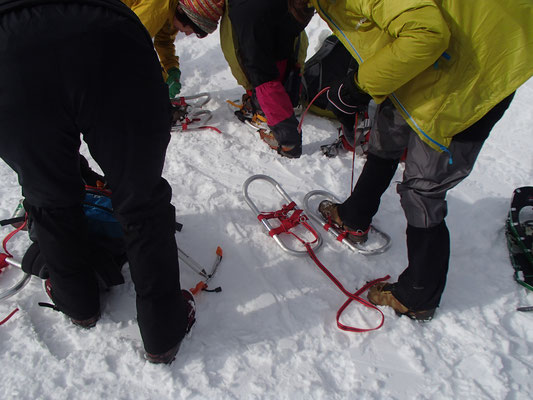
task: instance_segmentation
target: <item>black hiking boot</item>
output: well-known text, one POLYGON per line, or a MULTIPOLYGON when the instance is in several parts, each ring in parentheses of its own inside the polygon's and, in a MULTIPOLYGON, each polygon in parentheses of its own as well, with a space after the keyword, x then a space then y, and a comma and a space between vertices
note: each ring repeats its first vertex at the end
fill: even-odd
MULTIPOLYGON (((71 322, 75 325, 84 329, 89 329, 95 327, 97 323, 101 316, 100 311, 93 316, 86 319, 74 319, 69 317, 71 322)), ((46 293, 53 303, 52 291, 52 287, 49 278, 44 281, 44 286, 46 293)), ((58 311, 62 311, 55 305, 46 305, 58 311)))
POLYGON ((260 137, 271 149, 275 150, 282 156, 289 158, 299 158, 302 153, 302 148, 301 144, 293 145, 280 145, 274 135, 272 131, 266 131, 264 128, 259 130, 260 137))
POLYGON ((369 229, 368 227, 366 230, 356 229, 344 224, 340 217, 338 213, 338 204, 334 203, 329 200, 323 200, 319 205, 318 210, 326 222, 334 225, 338 228, 346 232, 347 232, 346 238, 351 242, 355 244, 361 244, 367 242, 369 229))
POLYGON ((193 296, 191 292, 182 288, 181 292, 186 304, 187 314, 187 323, 185 331, 183 338, 179 340, 177 344, 169 350, 163 353, 157 354, 145 353, 145 359, 151 363, 158 364, 171 364, 174 360, 179 350, 184 337, 189 333, 196 320, 195 317, 195 301, 193 296))
POLYGON ((301 156, 302 152, 302 146, 300 145, 280 145, 277 149, 278 154, 285 157, 290 158, 298 158, 301 156))
POLYGON ((384 282, 380 282, 370 288, 367 297, 370 302, 375 305, 390 306, 395 310, 396 314, 400 316, 404 315, 414 320, 425 322, 429 321, 433 318, 436 309, 434 308, 426 310, 416 311, 410 309, 405 306, 394 296, 393 291, 396 284, 392 284, 384 282))

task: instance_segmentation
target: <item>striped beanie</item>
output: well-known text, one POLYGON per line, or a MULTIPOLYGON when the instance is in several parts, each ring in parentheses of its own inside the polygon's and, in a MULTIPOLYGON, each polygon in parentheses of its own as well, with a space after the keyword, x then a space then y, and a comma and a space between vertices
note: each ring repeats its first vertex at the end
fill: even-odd
POLYGON ((184 13, 201 29, 208 34, 212 33, 216 30, 218 22, 224 12, 225 0, 179 0, 180 5, 184 13))

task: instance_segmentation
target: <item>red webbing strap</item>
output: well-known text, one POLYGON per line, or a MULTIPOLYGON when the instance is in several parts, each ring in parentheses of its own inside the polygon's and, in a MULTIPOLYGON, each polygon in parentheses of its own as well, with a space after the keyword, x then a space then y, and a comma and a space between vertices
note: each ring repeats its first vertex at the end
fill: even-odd
POLYGON ((269 235, 273 237, 282 233, 286 233, 291 235, 294 237, 304 245, 317 243, 318 239, 318 234, 307 222, 308 218, 306 215, 302 215, 303 210, 295 209, 296 203, 293 201, 286 205, 283 205, 280 210, 272 212, 268 212, 260 213, 257 217, 260 222, 264 219, 272 219, 277 218, 281 224, 278 228, 273 228, 269 231, 269 235), (306 242, 293 232, 290 230, 300 224, 304 226, 308 231, 312 233, 315 238, 312 242, 306 242))
POLYGON ((336 240, 342 242, 344 238, 345 239, 348 234, 352 234, 355 236, 360 236, 368 233, 370 229, 370 225, 367 230, 359 234, 356 232, 347 230, 343 230, 337 225, 331 221, 331 217, 328 217, 328 222, 323 225, 323 228, 328 232, 331 228, 335 228, 343 231, 336 236, 336 240))
POLYGON ((12 255, 7 249, 7 242, 17 233, 21 230, 25 228, 27 224, 27 213, 26 216, 25 220, 20 226, 10 233, 5 237, 2 244, 3 246, 3 248, 8 257, 12 257, 12 255))
POLYGON ((180 98, 176 98, 172 99, 171 103, 176 106, 188 106, 188 104, 186 102, 184 97, 178 97, 180 98))
POLYGON ((302 127, 303 122, 306 115, 308 111, 312 105, 316 100, 316 99, 328 90, 331 88, 328 86, 324 88, 319 92, 315 96, 308 105, 306 109, 303 113, 300 119, 300 121, 297 129, 299 134, 301 135, 302 127))
MULTIPOLYGON (((189 124, 195 122, 202 120, 198 118, 193 118, 192 120, 186 117, 184 122, 181 125, 182 131, 188 130, 189 128, 189 124)), ((190 129, 199 130, 207 130, 205 129, 213 130, 216 132, 221 134, 222 132, 221 130, 213 126, 209 126, 205 125, 205 126, 194 127, 190 129)))
MULTIPOLYGON (((195 121, 194 119, 192 120, 187 117, 185 117, 185 120, 181 125, 182 130, 184 131, 188 129, 188 126, 190 123, 195 121)), ((198 118, 197 121, 199 120, 198 118)))
POLYGON ((311 247, 309 245, 305 244, 308 253, 315 263, 328 277, 348 298, 344 304, 338 309, 336 316, 336 320, 338 328, 345 331, 362 333, 372 331, 381 328, 384 322, 384 313, 377 307, 359 296, 363 293, 375 284, 379 282, 388 280, 390 277, 389 275, 372 281, 368 283, 360 289, 354 293, 347 291, 339 280, 319 261, 311 247), (377 327, 371 328, 358 328, 349 326, 342 324, 339 320, 342 314, 347 307, 354 300, 369 308, 376 310, 381 314, 381 320, 377 327))
POLYGON ((348 298, 337 312, 336 319, 338 328, 345 331, 354 332, 367 332, 380 329, 384 322, 384 314, 380 309, 359 296, 375 284, 379 282, 388 280, 391 277, 388 275, 370 282, 354 293, 347 291, 339 280, 321 263, 312 249, 311 244, 315 243, 318 239, 318 235, 312 227, 306 222, 307 218, 305 215, 301 215, 303 210, 295 209, 296 205, 294 201, 286 205, 283 205, 281 210, 262 213, 257 216, 258 220, 277 218, 282 224, 278 227, 270 230, 269 235, 272 236, 282 233, 288 233, 292 235, 302 243, 305 247, 307 252, 315 263, 328 277, 348 298), (358 328, 345 325, 339 321, 342 314, 352 301, 356 301, 367 307, 378 311, 381 315, 381 320, 377 327, 371 328, 358 328), (289 230, 299 224, 304 225, 315 237, 315 241, 310 243, 306 242, 289 230), (287 215, 292 211, 291 217, 287 215))
POLYGON ((7 254, 1 253, 0 254, 0 273, 1 273, 3 269, 7 267, 9 265, 6 260, 9 256, 7 254))
POLYGON ((17 308, 11 312, 8 316, 1 321, 0 322, 0 326, 7 322, 18 310, 19 312, 19 308, 17 308))
MULTIPOLYGON (((24 229, 27 224, 27 212, 26 215, 25 222, 5 237, 2 244, 4 249, 5 253, 0 253, 0 272, 9 265, 5 259, 13 256, 7 249, 7 242, 17 233, 21 230, 24 229)), ((19 309, 17 308, 12 311, 9 315, 0 322, 0 326, 7 322, 19 309)))
POLYGON ((194 129, 204 130, 209 129, 209 130, 213 130, 218 133, 221 134, 222 134, 222 131, 219 129, 213 126, 201 126, 194 129))

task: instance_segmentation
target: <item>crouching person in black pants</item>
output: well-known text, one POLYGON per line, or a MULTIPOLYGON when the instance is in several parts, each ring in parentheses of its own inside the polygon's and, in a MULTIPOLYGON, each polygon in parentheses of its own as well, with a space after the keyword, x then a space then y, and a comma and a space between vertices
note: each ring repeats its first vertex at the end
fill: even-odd
POLYGON ((149 35, 134 13, 117 0, 39 1, 0 1, 0 155, 17 173, 26 201, 24 206, 33 219, 40 248, 49 269, 52 298, 57 307, 77 325, 87 328, 94 326, 100 316, 99 292, 96 277, 91 267, 92 257, 87 246, 87 229, 82 207, 84 188, 80 173, 80 132, 113 191, 112 198, 116 216, 123 227, 131 273, 136 292, 137 317, 148 361, 168 364, 174 359, 183 338, 194 322, 194 301, 190 293, 180 288, 177 248, 175 240, 175 211, 171 203, 171 188, 161 175, 170 134, 171 121, 167 87, 161 76, 160 66, 149 35), (34 60, 38 60, 39 79, 27 80, 36 73, 34 60))

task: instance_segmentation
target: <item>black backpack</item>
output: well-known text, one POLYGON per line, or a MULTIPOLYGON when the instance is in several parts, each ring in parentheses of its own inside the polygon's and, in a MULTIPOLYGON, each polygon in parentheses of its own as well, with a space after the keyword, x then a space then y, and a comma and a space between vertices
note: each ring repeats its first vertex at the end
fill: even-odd
MULTIPOLYGON (((307 106, 322 89, 329 86, 346 75, 352 70, 357 69, 358 65, 353 57, 335 35, 331 35, 325 39, 319 50, 305 63, 303 79, 303 94, 304 104, 307 106)), ((315 100, 309 110, 318 115, 335 118, 334 114, 327 109, 328 102, 325 92, 315 100)))

